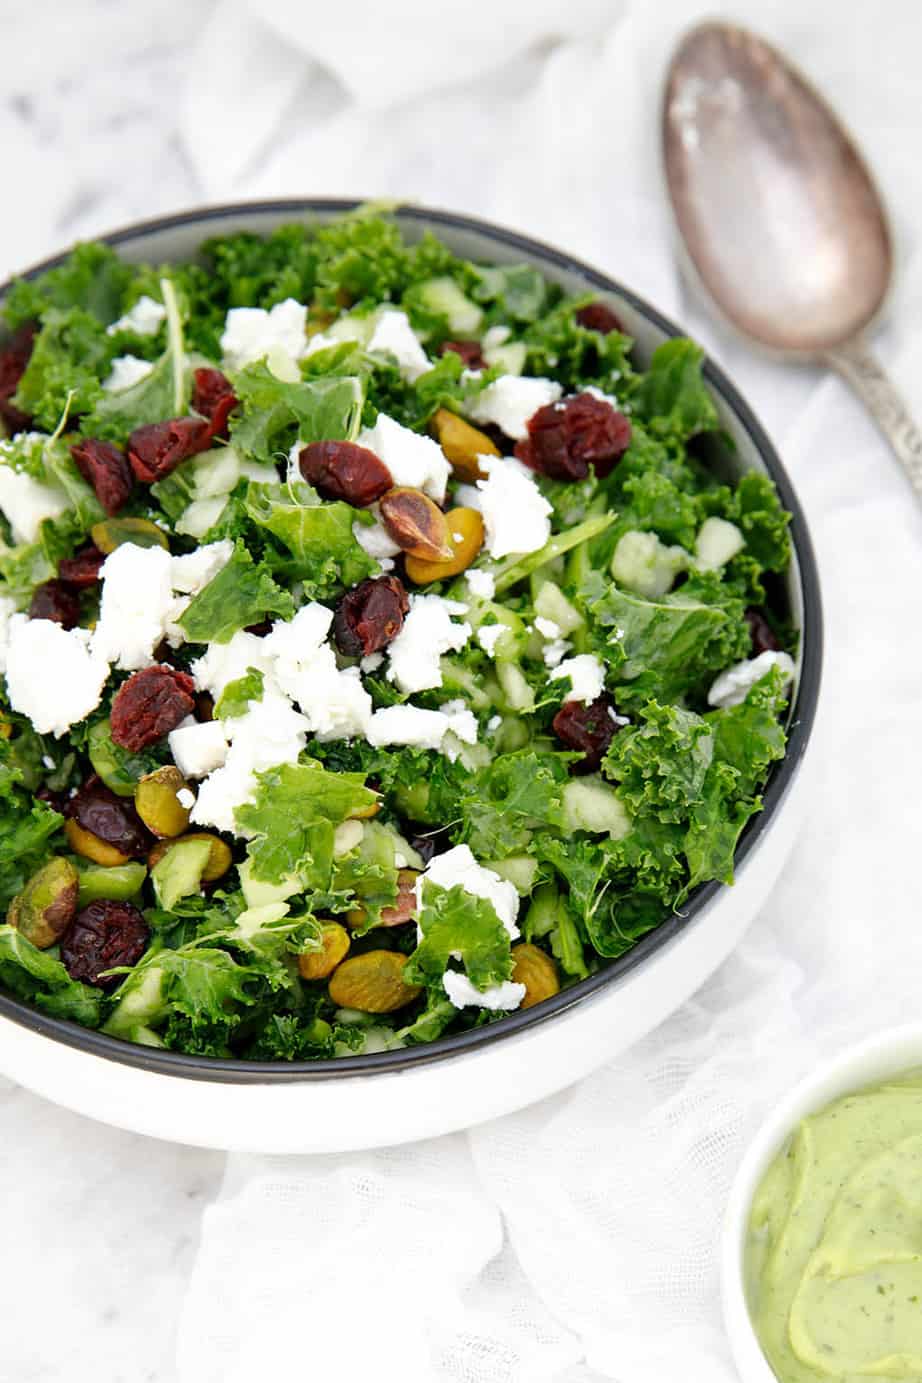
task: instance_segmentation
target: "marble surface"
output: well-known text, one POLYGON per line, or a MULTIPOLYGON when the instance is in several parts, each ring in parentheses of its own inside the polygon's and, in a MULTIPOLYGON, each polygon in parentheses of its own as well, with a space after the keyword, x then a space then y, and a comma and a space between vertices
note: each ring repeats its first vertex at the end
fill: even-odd
MULTIPOLYGON (((250 195, 356 192, 397 195, 470 209, 556 240, 611 269, 694 326, 663 241, 661 200, 652 175, 632 181, 641 164, 652 169, 655 121, 636 93, 659 69, 671 30, 645 50, 646 62, 620 74, 611 132, 617 176, 601 183, 594 163, 576 156, 599 137, 584 106, 571 98, 587 72, 587 53, 551 43, 516 56, 485 98, 459 87, 438 102, 398 108, 385 119, 353 105, 329 72, 294 53, 280 20, 282 0, 257 7, 275 13, 275 36, 263 46, 260 70, 230 52, 235 6, 206 0, 67 0, 0 1, 4 61, 0 82, 3 213, 0 217, 0 278, 82 237, 140 218, 201 203, 250 195), (549 150, 545 169, 516 177, 531 142, 549 150), (548 196, 553 162, 567 164, 566 195, 548 196), (530 98, 540 69, 542 102, 530 98), (504 161, 493 157, 498 137, 503 141, 504 161), (612 226, 619 221, 616 264, 612 226)), ((133 1137, 63 1111, 0 1079, 0 1383, 180 1383, 174 1346, 205 1207, 218 1197, 225 1169, 224 1156, 133 1137)), ((909 205, 901 191, 917 183, 917 143, 891 138, 901 109, 917 109, 915 67, 890 63, 884 102, 871 81, 852 81, 854 70, 877 61, 877 33, 864 22, 828 45, 823 26, 839 28, 834 4, 804 7, 740 0, 734 11, 771 32, 774 12, 792 15, 776 32, 834 93, 865 140, 897 205, 898 230, 910 231, 909 205)), ((770 427, 778 427, 813 385, 810 375, 776 371, 770 390, 737 346, 710 335, 723 360, 752 391, 770 427)), ((891 5, 890 53, 901 47, 892 30, 905 22, 904 51, 917 51, 914 5, 891 5)), ((922 274, 917 254, 909 277, 917 302, 922 274)))

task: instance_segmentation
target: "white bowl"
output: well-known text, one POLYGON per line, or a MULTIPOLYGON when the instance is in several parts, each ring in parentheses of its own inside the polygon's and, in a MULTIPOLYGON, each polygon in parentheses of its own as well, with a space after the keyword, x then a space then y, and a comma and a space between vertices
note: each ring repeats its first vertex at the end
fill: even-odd
POLYGON ((819 1111, 839 1097, 856 1092, 873 1083, 922 1066, 922 1022, 888 1029, 848 1048, 803 1079, 773 1111, 763 1123, 744 1156, 733 1183, 724 1222, 721 1246, 721 1278, 724 1321, 735 1364, 743 1383, 778 1383, 776 1374, 767 1361, 754 1328, 746 1298, 744 1260, 747 1225, 754 1195, 768 1166, 804 1117, 819 1111))
MULTIPOLYGON (((737 853, 735 888, 710 883, 696 890, 684 908, 608 967, 540 1005, 481 1028, 415 1048, 314 1062, 264 1063, 201 1058, 130 1044, 48 1016, 10 996, 0 994, 0 1071, 46 1097, 82 1113, 131 1130, 202 1146, 278 1153, 359 1149, 438 1135, 510 1112, 561 1089, 601 1065, 654 1027, 687 998, 729 954, 767 896, 796 837, 805 801, 803 765, 817 703, 821 672, 822 620, 818 578, 807 527, 793 488, 767 436, 728 378, 709 360, 703 373, 736 450, 721 462, 730 476, 754 469, 771 475, 792 518, 793 558, 786 585, 791 617, 802 633, 802 649, 791 707, 788 754, 773 772, 763 795, 764 809, 746 828, 737 853)), ((612 305, 637 343, 640 359, 680 330, 629 289, 558 251, 473 218, 416 207, 400 207, 395 216, 410 239, 430 229, 464 257, 497 263, 532 263, 569 293, 593 292, 612 305)), ((289 221, 321 222, 355 207, 356 202, 315 199, 207 208, 140 224, 105 237, 129 262, 191 259, 204 238, 236 231, 268 232, 289 221)))

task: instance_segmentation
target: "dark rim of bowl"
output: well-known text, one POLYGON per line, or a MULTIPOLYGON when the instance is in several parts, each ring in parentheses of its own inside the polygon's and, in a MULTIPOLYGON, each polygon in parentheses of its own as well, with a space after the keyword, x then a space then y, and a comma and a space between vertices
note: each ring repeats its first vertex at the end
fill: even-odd
MULTIPOLYGON (((694 891, 684 912, 673 914, 625 953, 594 974, 531 1009, 516 1012, 487 1025, 417 1046, 377 1053, 289 1063, 203 1057, 126 1042, 64 1019, 52 1018, 26 1003, 0 992, 0 1015, 42 1035, 97 1056, 163 1075, 228 1083, 298 1082, 394 1072, 460 1055, 526 1031, 587 1000, 618 981, 699 920, 724 884, 709 882, 694 891)), ((791 534, 800 577, 803 607, 801 671, 796 697, 791 709, 787 754, 774 770, 763 794, 763 810, 750 821, 742 836, 735 857, 737 869, 744 865, 784 798, 806 750, 816 713, 822 666, 822 613, 818 571, 805 517, 790 480, 773 445, 757 418, 722 370, 708 358, 703 375, 712 389, 732 410, 751 439, 792 518, 791 534)), ((402 203, 390 208, 400 220, 475 232, 530 258, 579 275, 589 286, 618 296, 668 337, 687 334, 630 289, 571 256, 517 232, 466 215, 402 203)), ((149 234, 198 223, 206 233, 209 222, 236 216, 274 214, 347 213, 364 204, 362 199, 310 198, 229 203, 150 219, 95 238, 115 247, 149 234)), ((29 279, 63 262, 69 250, 30 267, 17 277, 29 279)), ((12 283, 0 283, 0 303, 12 283)))

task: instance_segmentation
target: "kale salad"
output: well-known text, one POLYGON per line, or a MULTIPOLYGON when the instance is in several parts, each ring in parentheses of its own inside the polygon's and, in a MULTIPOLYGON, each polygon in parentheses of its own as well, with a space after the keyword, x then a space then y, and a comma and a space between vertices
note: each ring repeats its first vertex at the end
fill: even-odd
POLYGON ((693 342, 670 339, 642 367, 614 310, 592 294, 569 299, 532 266, 469 263, 429 234, 410 244, 389 216, 368 209, 328 223, 210 239, 192 263, 132 266, 103 244, 80 244, 60 266, 12 286, 3 305, 0 351, 0 919, 0 989, 52 1014, 130 1041, 198 1055, 281 1061, 387 1050, 463 1031, 544 1001, 627 951, 711 879, 732 883, 735 847, 784 743, 795 647, 779 593, 789 557, 788 519, 768 478, 751 472, 732 485, 713 462, 726 445, 693 342))

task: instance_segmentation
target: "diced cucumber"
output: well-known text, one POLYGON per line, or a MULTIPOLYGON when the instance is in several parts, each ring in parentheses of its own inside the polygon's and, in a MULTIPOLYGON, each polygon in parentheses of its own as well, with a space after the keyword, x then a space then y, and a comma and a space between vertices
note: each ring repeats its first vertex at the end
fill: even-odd
POLYGON ((222 495, 212 498, 198 499, 189 504, 176 523, 176 534, 187 536, 200 540, 217 523, 227 504, 227 495, 222 495))
POLYGON ((168 911, 182 898, 196 893, 200 890, 201 881, 211 850, 211 842, 207 839, 178 839, 150 871, 159 906, 168 911))
POLYGON ((722 567, 741 551, 745 545, 745 539, 741 531, 735 524, 716 516, 711 516, 704 521, 697 535, 695 543, 695 554, 699 565, 708 569, 714 569, 722 567))
POLYGON ((270 883, 252 879, 252 863, 249 859, 238 866, 239 879, 247 907, 254 908, 273 903, 283 902, 301 890, 302 884, 296 876, 288 875, 278 883, 270 883))
POLYGON ((497 674, 507 705, 511 710, 526 712, 533 710, 535 703, 534 692, 517 663, 504 661, 497 664, 497 674))
POLYGON ((439 276, 421 284, 419 290, 420 297, 429 310, 447 319, 451 331, 467 337, 474 335, 479 331, 483 318, 483 311, 464 294, 454 279, 448 276, 439 276))
POLYGON ((536 614, 556 623, 565 638, 583 623, 583 618, 566 597, 555 582, 548 580, 542 584, 535 599, 534 607, 536 614))
POLYGON ((449 690, 463 693, 473 710, 486 710, 493 702, 475 675, 459 661, 444 655, 440 660, 440 666, 443 687, 449 690))
POLYGON ((525 916, 522 929, 524 937, 529 941, 541 938, 548 934, 555 924, 558 899, 558 893, 553 884, 544 884, 535 891, 525 916))
POLYGON ((671 588, 677 574, 689 566, 689 555, 682 547, 664 545, 655 533, 630 530, 622 535, 615 549, 611 562, 611 573, 618 585, 647 599, 656 599, 666 594, 671 588))
POLYGON ((522 896, 529 894, 534 886, 539 867, 537 860, 527 855, 508 857, 502 860, 485 861, 485 867, 491 869, 503 879, 513 883, 518 893, 522 896))
POLYGON ((630 830, 630 820, 626 810, 615 790, 596 775, 573 779, 564 786, 562 793, 566 827, 571 831, 582 830, 595 834, 606 834, 613 840, 622 839, 630 830))
POLYGON ((428 783, 421 780, 410 786, 396 785, 394 791, 396 804, 402 816, 412 821, 416 821, 425 824, 438 824, 429 816, 429 798, 430 792, 428 783))
POLYGON ((241 475, 241 464, 239 455, 231 445, 214 448, 192 460, 192 477, 196 498, 200 500, 214 498, 229 494, 234 488, 241 475))
POLYGON ((504 716, 501 726, 497 728, 494 737, 494 742, 497 750, 502 753, 511 753, 524 747, 531 740, 531 734, 528 723, 520 716, 504 716))
POLYGON ((237 917, 234 928, 234 933, 245 939, 249 939, 263 927, 272 925, 286 917, 290 910, 290 904, 286 902, 276 902, 246 909, 237 917))
POLYGON ((110 722, 107 718, 94 724, 87 734, 87 752, 93 768, 105 785, 118 795, 124 797, 133 797, 140 778, 152 768, 150 762, 142 756, 134 754, 115 744, 112 739, 110 722))
POLYGON ((157 964, 148 964, 141 969, 126 977, 116 1006, 103 1028, 106 1033, 150 1045, 163 1045, 149 1027, 165 1010, 163 988, 164 972, 157 964))
POLYGON ((92 864, 83 869, 79 869, 79 883, 78 906, 82 908, 91 902, 101 899, 117 901, 126 901, 134 897, 142 886, 147 875, 146 867, 137 861, 109 867, 92 864))
POLYGON ((483 351, 484 358, 488 366, 497 366, 501 368, 504 374, 520 376, 525 368, 527 356, 527 348, 524 342, 513 341, 490 347, 486 347, 483 351))
POLYGON ((492 602, 480 602, 477 606, 469 608, 468 619, 476 633, 480 628, 495 625, 506 626, 504 631, 493 644, 491 656, 498 662, 515 660, 521 656, 528 641, 528 631, 524 622, 520 616, 503 605, 492 602))

